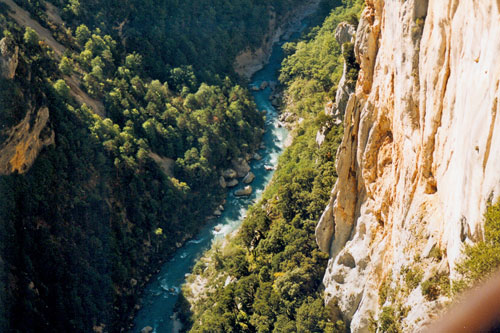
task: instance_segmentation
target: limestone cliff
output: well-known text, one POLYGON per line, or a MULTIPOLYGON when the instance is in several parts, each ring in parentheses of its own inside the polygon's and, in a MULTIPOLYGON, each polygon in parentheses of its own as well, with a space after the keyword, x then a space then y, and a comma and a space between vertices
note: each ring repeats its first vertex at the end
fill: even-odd
POLYGON ((331 257, 324 280, 327 305, 350 323, 352 332, 364 332, 380 317, 383 308, 398 308, 403 331, 414 331, 422 327, 435 316, 448 300, 445 293, 431 300, 423 295, 422 282, 436 276, 455 276, 455 265, 465 244, 482 238, 482 215, 488 203, 500 196, 500 120, 497 114, 499 103, 500 61, 500 1, 443 0, 367 0, 356 34, 355 53, 361 68, 355 93, 351 94, 345 110, 343 141, 337 153, 338 180, 332 192, 332 196, 317 228, 318 243, 331 257), (419 279, 408 279, 409 272, 422 274, 419 279), (387 298, 387 290, 392 290, 393 296, 387 298))

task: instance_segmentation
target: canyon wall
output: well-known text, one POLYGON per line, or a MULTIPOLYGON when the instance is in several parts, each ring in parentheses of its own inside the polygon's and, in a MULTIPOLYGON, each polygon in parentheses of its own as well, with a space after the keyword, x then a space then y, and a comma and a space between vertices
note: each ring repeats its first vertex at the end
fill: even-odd
POLYGON ((260 47, 254 50, 248 48, 239 53, 235 59, 233 67, 236 73, 245 78, 250 79, 255 73, 263 68, 269 61, 272 51, 273 46, 283 35, 285 40, 290 38, 291 34, 300 29, 300 25, 302 20, 316 11, 320 2, 319 0, 307 0, 302 5, 295 8, 288 13, 277 22, 275 11, 270 11, 271 17, 269 24, 269 31, 264 38, 260 47))
POLYGON ((350 323, 352 332, 367 332, 380 317, 384 308, 403 309, 402 330, 415 332, 432 320, 450 299, 444 291, 432 299, 423 294, 422 282, 437 276, 456 277, 455 265, 461 258, 464 245, 482 239, 483 215, 487 204, 500 196, 500 120, 498 116, 500 71, 500 1, 443 0, 367 0, 356 34, 355 53, 361 68, 355 92, 351 94, 344 113, 344 137, 337 154, 338 180, 333 190, 331 199, 318 225, 316 232, 319 246, 331 256, 324 279, 326 303, 332 311, 350 323), (421 272, 416 284, 409 283, 408 272, 421 272), (393 295, 388 298, 386 290, 391 290, 393 295))

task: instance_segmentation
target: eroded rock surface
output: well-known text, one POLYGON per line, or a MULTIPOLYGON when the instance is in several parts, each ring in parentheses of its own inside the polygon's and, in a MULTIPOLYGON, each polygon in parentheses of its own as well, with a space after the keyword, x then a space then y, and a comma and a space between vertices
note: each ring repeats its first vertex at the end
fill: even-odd
POLYGON ((13 128, 8 130, 8 138, 0 146, 0 174, 7 175, 15 172, 22 173, 26 172, 34 162, 41 150, 46 146, 54 144, 55 140, 55 135, 53 130, 49 128, 48 124, 49 118, 49 110, 45 106, 37 111, 31 110, 21 122, 13 128))
POLYGON ((433 302, 422 296, 422 286, 409 287, 404 280, 407 269, 423 269, 425 279, 437 273, 454 275, 456 263, 465 244, 479 239, 483 224, 482 215, 489 200, 495 200, 500 194, 500 120, 498 116, 500 71, 500 2, 491 0, 475 1, 408 0, 404 1, 367 0, 356 34, 355 53, 361 67, 355 93, 351 95, 345 109, 344 124, 345 133, 337 155, 338 180, 332 192, 332 197, 317 229, 317 236, 321 249, 330 253, 331 258, 325 275, 326 301, 331 309, 340 313, 350 323, 352 332, 368 332, 371 319, 377 320, 384 306, 401 305, 410 309, 401 324, 404 331, 417 331, 436 316, 447 299, 443 294, 433 302), (382 300, 379 291, 384 284, 393 288, 402 287, 394 299, 382 300))
POLYGON ((12 79, 14 78, 18 63, 18 55, 19 47, 12 42, 8 37, 5 37, 0 40, 0 70, 1 76, 7 79, 12 79))

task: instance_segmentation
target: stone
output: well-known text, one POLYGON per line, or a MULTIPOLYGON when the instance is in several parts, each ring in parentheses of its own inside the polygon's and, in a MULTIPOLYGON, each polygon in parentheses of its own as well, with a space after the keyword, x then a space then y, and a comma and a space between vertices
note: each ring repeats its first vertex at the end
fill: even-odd
POLYGON ((346 22, 342 22, 340 23, 339 23, 335 31, 335 38, 339 44, 339 45, 343 45, 345 43, 349 42, 353 42, 354 37, 356 30, 356 28, 352 25, 346 22))
POLYGON ((263 81, 260 85, 260 90, 264 90, 267 86, 268 88, 269 83, 267 81, 263 81))
POLYGON ((218 209, 216 209, 213 213, 214 216, 218 217, 222 215, 222 212, 218 209))
POLYGON ((254 153, 253 158, 255 160, 259 161, 263 158, 262 157, 260 154, 256 153, 254 153))
MULTIPOLYGON (((232 159, 232 165, 235 171, 238 178, 242 178, 243 177, 250 171, 250 167, 245 159, 242 158, 232 159)), ((233 178, 235 177, 230 177, 233 178)))
POLYGON ((238 176, 237 172, 233 169, 228 169, 224 170, 222 175, 223 175, 224 178, 229 179, 236 178, 238 176))
POLYGON ((222 188, 226 188, 227 185, 225 180, 224 176, 221 176, 219 179, 219 184, 222 188))
POLYGON ((239 183, 237 179, 233 179, 228 182, 226 184, 227 187, 230 188, 237 186, 239 183))
POLYGON ((343 265, 350 268, 354 268, 356 266, 355 261, 352 255, 347 251, 346 251, 341 255, 340 255, 338 260, 338 264, 343 265))
POLYGON ((151 326, 148 326, 144 327, 141 331, 141 333, 150 333, 154 330, 153 329, 151 326))
POLYGON ((5 37, 0 40, 0 71, 3 78, 9 79, 13 79, 18 65, 18 54, 19 48, 9 37, 5 37))
POLYGON ((235 195, 238 196, 247 196, 251 195, 253 190, 252 188, 253 187, 249 185, 247 186, 246 186, 242 189, 235 191, 235 195))
POLYGON ((252 172, 248 172, 246 176, 243 178, 242 182, 246 184, 250 184, 255 179, 255 175, 252 172))
POLYGON ((316 237, 316 241, 321 251, 328 253, 330 252, 330 247, 334 232, 334 228, 333 209, 332 202, 329 202, 318 223, 316 227, 315 233, 316 237))

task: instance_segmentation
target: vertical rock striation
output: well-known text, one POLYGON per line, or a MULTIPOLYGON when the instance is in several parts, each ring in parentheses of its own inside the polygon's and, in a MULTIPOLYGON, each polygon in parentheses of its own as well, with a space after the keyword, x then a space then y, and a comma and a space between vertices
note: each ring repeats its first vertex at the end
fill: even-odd
POLYGON ((395 300, 382 298, 379 291, 384 284, 394 287, 399 294, 405 294, 397 301, 408 310, 401 324, 404 330, 415 331, 429 321, 447 299, 444 294, 432 301, 423 296, 422 286, 409 286, 404 277, 409 268, 421 269, 424 281, 437 273, 454 275, 455 262, 460 258, 465 243, 477 241, 482 236, 482 215, 489 201, 494 200, 500 195, 500 120, 498 116, 500 71, 500 1, 382 0, 367 0, 356 34, 355 53, 361 68, 355 92, 350 97, 345 110, 344 123, 345 133, 337 155, 337 170, 339 177, 316 232, 319 246, 331 256, 324 280, 327 305, 349 321, 353 332, 367 332, 373 319, 377 320, 384 306, 394 305, 395 300))

